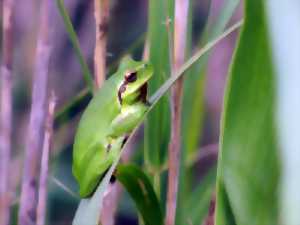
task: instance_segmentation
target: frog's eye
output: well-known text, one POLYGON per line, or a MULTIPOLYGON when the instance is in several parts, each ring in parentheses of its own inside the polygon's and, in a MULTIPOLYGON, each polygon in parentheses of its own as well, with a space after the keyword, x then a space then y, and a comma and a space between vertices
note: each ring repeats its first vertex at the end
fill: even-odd
POLYGON ((126 73, 125 76, 125 80, 129 83, 135 82, 137 79, 137 72, 136 71, 132 72, 130 71, 126 73))

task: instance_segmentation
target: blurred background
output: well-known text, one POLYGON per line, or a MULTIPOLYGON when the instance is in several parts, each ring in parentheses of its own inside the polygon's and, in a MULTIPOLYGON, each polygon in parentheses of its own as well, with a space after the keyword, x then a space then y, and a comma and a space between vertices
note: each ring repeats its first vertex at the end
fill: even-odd
MULTIPOLYGON (((25 143, 31 103, 32 77, 35 60, 36 41, 39 18, 39 1, 19 1, 16 5, 16 13, 14 31, 14 41, 15 45, 13 57, 13 148, 10 181, 11 188, 16 191, 13 196, 14 203, 17 203, 20 192, 20 182, 21 178, 25 143)), ((48 224, 70 224, 80 199, 66 192, 59 183, 60 182, 71 190, 76 193, 78 187, 71 173, 72 153, 72 146, 75 130, 81 113, 91 97, 87 96, 72 112, 55 121, 54 143, 51 151, 49 189, 47 213, 48 224), (73 118, 69 122, 65 124, 66 117, 73 118)), ((219 124, 222 107, 223 95, 227 72, 236 40, 236 33, 225 39, 215 47, 210 55, 205 78, 204 107, 203 126, 201 126, 201 137, 199 137, 199 147, 207 148, 208 153, 201 158, 201 164, 196 163, 193 167, 193 172, 199 180, 215 165, 217 154, 217 145, 219 134, 219 124)), ((120 58, 128 52, 137 60, 142 58, 148 23, 148 0, 113 0, 111 5, 108 32, 107 58, 108 76, 116 70, 120 58)), ((85 86, 79 64, 65 29, 62 19, 54 0, 50 12, 50 42, 52 46, 49 73, 50 82, 49 91, 54 90, 57 97, 57 108, 58 112, 69 102, 83 90, 85 86)), ((93 1, 65 0, 65 4, 71 17, 75 29, 78 35, 82 51, 92 71, 95 42, 95 33, 94 6, 93 1)), ((222 0, 211 1, 207 0, 202 1, 194 0, 191 7, 193 12, 192 27, 192 49, 199 49, 199 42, 209 15, 212 22, 218 14, 223 4, 222 0)), ((126 192, 124 191, 118 209, 116 224, 129 225, 138 224, 137 213, 134 204, 126 192)), ((142 128, 131 145, 133 149, 130 160, 138 163, 142 161, 143 145, 142 128)), ((231 20, 231 24, 242 17, 242 8, 240 5, 231 20)), ((13 216, 15 224, 17 216, 17 204, 14 204, 13 216)), ((164 20, 157 26, 164 26, 164 20)))

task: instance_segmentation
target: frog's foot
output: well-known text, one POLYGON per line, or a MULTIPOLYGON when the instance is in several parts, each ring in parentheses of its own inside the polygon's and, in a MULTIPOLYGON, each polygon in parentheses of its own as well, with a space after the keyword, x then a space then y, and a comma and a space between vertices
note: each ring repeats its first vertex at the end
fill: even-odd
POLYGON ((129 137, 129 135, 124 135, 124 138, 122 143, 121 148, 123 148, 127 141, 129 137))
POLYGON ((116 180, 116 176, 113 174, 110 179, 110 183, 113 184, 114 184, 116 180))
POLYGON ((120 137, 116 138, 117 137, 110 137, 112 136, 107 137, 106 151, 108 154, 112 152, 119 152, 119 150, 123 148, 127 141, 129 137, 129 136, 130 135, 126 134, 120 137))

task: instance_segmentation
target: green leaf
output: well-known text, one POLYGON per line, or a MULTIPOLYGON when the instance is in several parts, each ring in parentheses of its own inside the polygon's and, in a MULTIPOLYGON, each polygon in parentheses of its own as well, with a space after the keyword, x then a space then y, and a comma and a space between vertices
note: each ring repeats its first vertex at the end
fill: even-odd
POLYGON ((134 201, 143 219, 145 225, 163 225, 163 216, 161 211, 161 207, 157 197, 150 181, 146 174, 138 167, 133 165, 119 165, 116 170, 115 177, 121 182, 128 192, 134 201))
POLYGON ((217 192, 216 225, 276 225, 278 220, 277 201, 278 169, 277 147, 275 138, 274 121, 274 80, 270 55, 270 50, 267 35, 267 29, 264 12, 264 1, 252 0, 245 1, 245 23, 240 35, 240 39, 231 68, 224 103, 224 110, 223 114, 218 167, 217 184, 217 192))
POLYGON ((204 219, 207 215, 215 184, 216 176, 216 168, 212 168, 204 178, 197 185, 196 189, 190 194, 188 199, 187 199, 183 209, 184 211, 184 217, 185 219, 184 224, 202 224, 204 219))
POLYGON ((94 86, 93 85, 93 80, 92 75, 86 62, 81 51, 79 42, 76 33, 74 29, 70 18, 68 14, 64 4, 64 0, 56 0, 57 5, 60 13, 63 19, 65 27, 70 39, 74 49, 79 61, 83 75, 85 81, 89 89, 90 93, 93 93, 94 86))
POLYGON ((299 174, 300 168, 300 140, 299 136, 300 118, 300 90, 299 86, 300 82, 300 66, 299 62, 300 56, 300 6, 299 1, 267 1, 267 7, 270 31, 270 35, 272 42, 272 47, 274 66, 276 70, 276 88, 278 92, 276 104, 277 106, 277 120, 278 136, 281 153, 281 163, 282 167, 280 185, 280 202, 281 224, 286 225, 300 225, 300 194, 299 190, 300 184, 300 178, 299 174))
MULTIPOLYGON (((167 29, 165 23, 170 15, 171 21, 173 17, 174 5, 173 0, 167 0, 163 1, 149 1, 149 20, 148 39, 150 47, 149 54, 149 60, 152 64, 154 68, 154 75, 149 83, 149 91, 151 95, 159 88, 164 81, 164 77, 170 74, 169 56, 168 35, 167 29)), ((147 166, 152 167, 158 167, 165 162, 169 137, 169 116, 170 114, 167 96, 165 96, 150 113, 145 124, 145 161, 147 166)))

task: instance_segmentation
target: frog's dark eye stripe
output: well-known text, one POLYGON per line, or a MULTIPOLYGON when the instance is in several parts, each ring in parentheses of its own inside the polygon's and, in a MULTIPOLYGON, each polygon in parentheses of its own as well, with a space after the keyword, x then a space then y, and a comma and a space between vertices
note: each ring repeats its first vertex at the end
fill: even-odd
POLYGON ((127 72, 125 75, 125 80, 129 83, 135 82, 137 79, 137 72, 135 71, 133 72, 127 72))
POLYGON ((123 83, 120 87, 118 91, 118 99, 120 104, 122 104, 122 93, 126 91, 126 83, 123 83))

